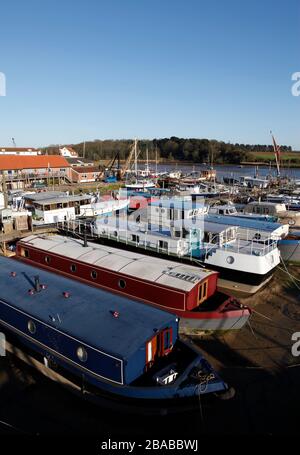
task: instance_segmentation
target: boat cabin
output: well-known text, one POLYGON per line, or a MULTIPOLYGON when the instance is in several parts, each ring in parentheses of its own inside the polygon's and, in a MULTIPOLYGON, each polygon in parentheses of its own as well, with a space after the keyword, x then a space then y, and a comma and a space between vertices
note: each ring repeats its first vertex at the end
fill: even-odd
POLYGON ((78 216, 84 215, 86 210, 91 208, 91 201, 92 197, 89 195, 68 195, 64 193, 57 194, 49 192, 51 193, 40 193, 33 195, 26 195, 25 205, 33 212, 35 219, 44 221, 44 223, 54 223, 62 221, 74 220, 78 216))
POLYGON ((164 226, 168 227, 174 225, 174 222, 180 220, 188 220, 207 213, 207 207, 203 204, 190 201, 192 200, 176 199, 171 200, 169 199, 161 199, 161 200, 152 202, 148 205, 147 216, 147 220, 150 225, 164 226))
POLYGON ((185 311, 190 311, 196 308, 209 298, 216 292, 218 273, 213 271, 149 256, 104 245, 89 243, 85 246, 83 241, 56 235, 33 235, 18 242, 16 251, 18 257, 23 259, 30 263, 51 269, 85 282, 156 305, 172 312, 185 311))
POLYGON ((20 342, 30 351, 34 351, 41 362, 48 366, 50 361, 70 372, 87 379, 91 383, 95 385, 104 380, 117 385, 128 385, 135 381, 157 362, 171 353, 178 337, 178 320, 177 316, 148 305, 144 305, 129 298, 98 289, 27 264, 0 256, 0 326, 8 341, 13 335, 16 342, 20 342))

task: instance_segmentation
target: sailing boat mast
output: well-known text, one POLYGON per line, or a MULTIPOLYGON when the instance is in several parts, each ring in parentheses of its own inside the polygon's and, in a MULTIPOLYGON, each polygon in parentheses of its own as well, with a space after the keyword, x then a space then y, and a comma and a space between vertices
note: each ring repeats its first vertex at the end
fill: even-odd
POLYGON ((280 175, 280 158, 281 150, 279 145, 277 144, 272 132, 273 131, 270 131, 271 137, 272 135, 273 146, 275 157, 277 169, 277 176, 279 179, 280 175))
POLYGON ((135 163, 135 167, 136 183, 137 183, 138 174, 137 163, 137 139, 135 138, 134 145, 134 149, 135 163))

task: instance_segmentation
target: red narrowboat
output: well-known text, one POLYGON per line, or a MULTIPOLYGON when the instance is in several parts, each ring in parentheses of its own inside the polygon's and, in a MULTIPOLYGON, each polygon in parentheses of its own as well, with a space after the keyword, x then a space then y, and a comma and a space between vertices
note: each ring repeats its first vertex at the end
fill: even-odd
POLYGON ((180 330, 184 332, 193 333, 204 330, 218 330, 239 329, 246 323, 251 313, 250 309, 239 302, 234 298, 217 291, 218 272, 140 254, 94 243, 85 242, 81 240, 57 235, 33 235, 18 242, 16 251, 17 257, 27 262, 87 283, 124 295, 132 297, 174 313, 180 317, 180 330))

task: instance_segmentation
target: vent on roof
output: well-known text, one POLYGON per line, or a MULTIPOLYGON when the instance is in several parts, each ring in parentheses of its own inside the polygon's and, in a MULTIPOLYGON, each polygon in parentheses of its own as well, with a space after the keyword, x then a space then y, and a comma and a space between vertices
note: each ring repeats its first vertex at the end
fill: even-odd
POLYGON ((193 283, 195 283, 201 280, 201 278, 199 275, 187 274, 181 273, 174 271, 171 270, 167 270, 163 272, 165 274, 181 280, 193 283))

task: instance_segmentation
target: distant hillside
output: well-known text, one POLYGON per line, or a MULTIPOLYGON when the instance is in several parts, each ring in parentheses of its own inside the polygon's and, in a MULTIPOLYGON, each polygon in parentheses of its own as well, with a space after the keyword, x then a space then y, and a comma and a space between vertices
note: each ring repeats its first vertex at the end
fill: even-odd
MULTIPOLYGON (((260 156, 260 153, 266 153, 269 161, 274 158, 272 145, 261 145, 233 144, 220 141, 204 139, 184 138, 171 137, 169 138, 146 140, 139 140, 139 147, 140 151, 139 159, 146 159, 146 151, 148 148, 148 155, 150 160, 155 160, 156 154, 160 161, 186 161, 198 163, 202 162, 220 164, 237 164, 247 161, 259 161, 253 154, 260 156)), ((101 140, 87 141, 85 144, 85 157, 95 160, 111 160, 118 152, 121 160, 124 160, 128 154, 132 141, 131 139, 123 139, 121 140, 101 140)), ((78 144, 72 144, 72 146, 82 157, 84 147, 82 142, 78 144)), ((50 154, 54 154, 58 153, 58 146, 49 146, 44 149, 50 154)), ((288 146, 281 146, 281 151, 291 153, 292 149, 288 146)))

